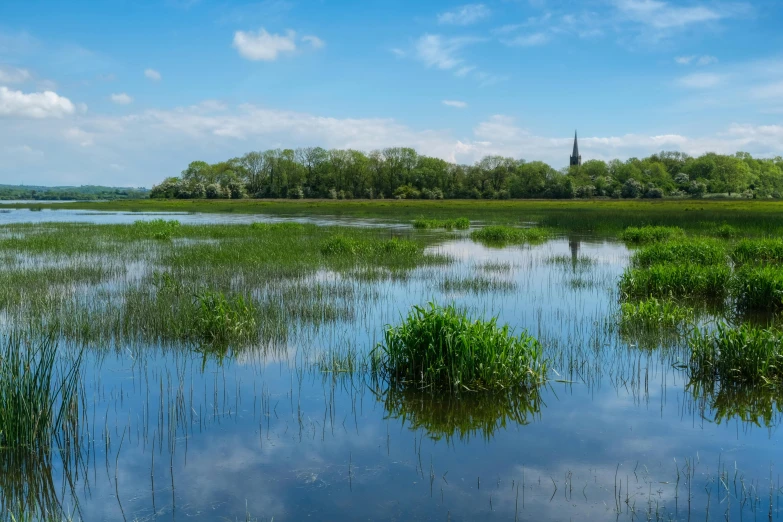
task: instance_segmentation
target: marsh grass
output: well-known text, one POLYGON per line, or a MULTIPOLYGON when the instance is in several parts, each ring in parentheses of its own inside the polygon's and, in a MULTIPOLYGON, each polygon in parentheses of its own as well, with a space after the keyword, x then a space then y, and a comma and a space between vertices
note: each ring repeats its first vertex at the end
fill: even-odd
POLYGON ((620 238, 625 242, 637 244, 641 244, 657 242, 683 237, 684 233, 683 229, 679 227, 667 226, 643 226, 641 227, 628 227, 621 233, 620 238))
POLYGON ((783 240, 777 239, 746 239, 738 242, 734 247, 731 253, 732 260, 737 264, 754 263, 779 263, 783 262, 783 240))
POLYGON ((783 267, 772 265, 762 266, 743 266, 735 272, 732 282, 732 290, 736 303, 737 310, 741 312, 754 311, 777 311, 783 309, 783 267))
POLYGON ((470 228, 470 220, 467 218, 461 217, 463 218, 449 219, 428 219, 422 218, 414 220, 412 224, 414 229, 431 229, 462 230, 466 230, 470 228))
POLYGON ((550 238, 552 234, 550 230, 536 227, 532 228, 519 228, 497 225, 491 225, 480 229, 474 230, 471 234, 472 239, 490 246, 503 246, 511 244, 517 244, 529 242, 541 242, 550 238))
POLYGON ((678 304, 668 300, 659 300, 653 297, 635 303, 625 302, 621 304, 620 315, 620 326, 624 329, 656 330, 663 329, 675 329, 692 322, 694 318, 694 312, 692 308, 678 304))
POLYGON ((471 320, 466 313, 453 306, 441 307, 431 303, 428 307, 415 306, 401 325, 396 327, 386 326, 383 342, 378 344, 372 353, 372 368, 375 375, 384 379, 392 386, 408 385, 420 388, 439 388, 453 391, 516 388, 525 388, 539 384, 546 379, 547 363, 543 358, 541 346, 536 339, 523 332, 517 336, 513 336, 508 326, 498 327, 496 318, 488 320, 471 320))
POLYGON ((731 269, 726 265, 705 266, 693 264, 657 264, 644 269, 638 268, 628 268, 623 274, 620 281, 620 291, 625 299, 655 297, 661 298, 672 297, 682 297, 705 298, 715 300, 724 299, 727 295, 731 278, 731 269))
POLYGON ((762 385, 780 387, 783 382, 783 349, 781 345, 783 338, 779 330, 772 328, 759 328, 745 323, 735 328, 720 322, 715 331, 695 330, 689 341, 692 352, 689 364, 689 368, 692 380, 707 383, 719 382, 722 388, 762 385))
POLYGON ((728 265, 728 257, 725 245, 720 242, 712 240, 676 240, 671 242, 657 243, 644 247, 633 254, 631 262, 634 267, 648 267, 659 264, 688 264, 704 266, 723 265, 728 265))
POLYGON ((180 222, 175 220, 154 219, 156 220, 144 221, 136 221, 133 226, 134 228, 134 232, 140 236, 158 240, 170 240, 175 232, 180 226, 180 222))
POLYGON ((511 292, 517 288, 516 282, 478 275, 468 277, 446 277, 439 285, 441 290, 445 292, 468 293, 478 294, 500 292, 511 292))

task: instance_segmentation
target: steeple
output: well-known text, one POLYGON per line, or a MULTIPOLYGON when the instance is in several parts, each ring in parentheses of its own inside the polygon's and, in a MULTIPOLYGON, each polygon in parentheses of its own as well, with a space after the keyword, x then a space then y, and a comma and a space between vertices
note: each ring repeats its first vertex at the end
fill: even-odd
POLYGON ((574 143, 573 148, 573 152, 570 158, 570 166, 581 166, 582 160, 579 154, 578 145, 577 132, 575 131, 574 143))

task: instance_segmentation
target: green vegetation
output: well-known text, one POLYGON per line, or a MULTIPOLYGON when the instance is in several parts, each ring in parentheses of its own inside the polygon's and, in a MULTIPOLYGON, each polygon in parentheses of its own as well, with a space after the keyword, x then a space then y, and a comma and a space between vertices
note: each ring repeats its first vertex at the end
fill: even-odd
POLYGON ((712 240, 697 240, 678 240, 662 243, 657 243, 643 248, 634 253, 631 260, 633 267, 644 268, 659 264, 691 264, 703 266, 726 265, 728 260, 725 244, 712 240))
POLYGON ((661 301, 655 298, 649 298, 637 303, 621 303, 621 309, 620 324, 622 328, 633 328, 646 330, 667 329, 674 329, 691 322, 694 318, 694 314, 691 308, 679 305, 671 301, 661 301))
POLYGON ((477 294, 493 292, 507 292, 512 291, 517 287, 514 282, 479 275, 466 278, 447 277, 441 282, 440 287, 444 292, 456 292, 460 293, 464 292, 477 294))
POLYGON ((51 335, 41 339, 24 338, 17 334, 11 334, 0 343, 0 453, 8 451, 21 451, 35 454, 48 453, 51 449, 51 444, 64 433, 74 435, 66 430, 78 420, 79 396, 79 360, 69 366, 58 364, 57 347, 51 335))
POLYGON ((701 198, 708 194, 717 194, 727 197, 759 198, 778 197, 783 193, 783 159, 756 159, 743 152, 730 156, 711 153, 695 158, 679 152, 662 152, 643 159, 615 160, 607 163, 599 160, 588 161, 581 166, 557 170, 542 162, 488 155, 473 165, 455 165, 438 158, 424 156, 409 148, 388 148, 367 154, 356 150, 328 150, 317 147, 249 152, 243 156, 212 164, 201 161, 191 162, 179 177, 169 177, 151 190, 151 198, 239 199, 249 195, 260 198, 403 199, 486 199, 537 198, 560 199, 601 197, 658 199, 664 196, 701 198))
POLYGON ((738 310, 743 311, 777 311, 783 309, 783 267, 777 266, 744 266, 735 272, 732 287, 738 310))
POLYGON ((86 185, 78 187, 56 187, 13 185, 0 185, 0 200, 33 200, 56 201, 67 201, 76 200, 80 201, 136 199, 149 197, 150 191, 144 188, 122 188, 86 185))
POLYGON ((493 225, 475 230, 470 234, 472 239, 489 245, 500 246, 510 244, 542 241, 547 239, 552 236, 550 231, 542 228, 516 228, 505 226, 493 225))
POLYGON ((743 240, 738 242, 732 251, 731 256, 735 263, 741 264, 748 263, 783 263, 783 240, 777 239, 761 239, 759 240, 743 240))
POLYGON ((783 384, 783 353, 781 332, 774 328, 764 329, 745 324, 735 328, 720 323, 715 332, 696 330, 690 340, 692 351, 689 367, 693 381, 710 382, 718 379, 722 387, 765 385, 776 386, 783 384))
POLYGON ((157 220, 145 221, 137 221, 134 223, 135 233, 139 236, 153 239, 164 240, 171 239, 174 232, 180 225, 179 221, 171 220, 155 219, 157 220))
POLYGON ((445 220, 437 219, 425 219, 417 219, 413 221, 413 227, 417 229, 435 229, 442 228, 448 230, 466 230, 470 228, 470 223, 469 219, 465 218, 449 219, 445 220))
POLYGON ((391 386, 433 387, 452 391, 515 388, 524 388, 540 384, 546 377, 547 364, 542 355, 538 341, 524 332, 517 336, 512 336, 507 325, 500 328, 494 318, 488 321, 470 320, 465 312, 457 310, 454 306, 440 307, 431 303, 428 308, 415 306, 401 325, 397 327, 388 326, 384 334, 384 341, 374 349, 372 364, 374 373, 386 379, 391 386))
POLYGON ((668 297, 699 297, 713 299, 721 299, 727 296, 731 275, 730 267, 721 265, 707 266, 692 264, 661 264, 643 268, 630 268, 625 271, 620 282, 620 291, 625 298, 668 297))
POLYGON ((658 242, 680 237, 684 236, 684 231, 678 227, 654 226, 645 226, 643 227, 628 227, 620 236, 623 241, 639 244, 658 242))

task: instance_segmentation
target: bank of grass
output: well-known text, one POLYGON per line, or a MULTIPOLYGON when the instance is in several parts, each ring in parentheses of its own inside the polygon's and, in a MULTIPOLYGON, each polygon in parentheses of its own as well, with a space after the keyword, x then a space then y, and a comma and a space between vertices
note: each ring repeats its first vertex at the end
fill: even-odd
POLYGON ((278 216, 335 216, 378 219, 408 223, 418 218, 456 219, 461 217, 493 224, 519 224, 523 222, 564 230, 616 235, 628 227, 659 226, 676 226, 691 232, 710 234, 723 225, 736 228, 740 235, 756 236, 778 234, 783 228, 783 201, 771 200, 537 200, 305 200, 247 200, 136 200, 105 202, 80 202, 49 204, 9 204, 3 208, 40 208, 72 210, 77 209, 142 212, 192 212, 250 214, 268 214, 278 216))
POLYGON ((514 336, 507 326, 499 327, 495 318, 488 320, 473 320, 464 312, 451 305, 443 307, 431 303, 425 307, 415 306, 399 327, 386 327, 383 340, 374 350, 372 356, 372 368, 374 375, 383 379, 391 386, 406 386, 447 390, 453 392, 513 388, 529 388, 542 382, 546 379, 547 363, 543 357, 540 343, 525 332, 514 336))
POLYGON ((703 239, 692 239, 686 240, 678 239, 676 240, 653 244, 642 248, 634 253, 631 260, 632 266, 643 268, 658 264, 693 264, 703 266, 728 265, 728 258, 726 246, 722 241, 703 239))
POLYGON ((736 302, 737 309, 742 312, 757 311, 775 312, 783 309, 783 267, 771 265, 755 266, 741 266, 735 273, 732 282, 732 293, 736 302))
POLYGON ((779 263, 783 262, 783 240, 779 239, 756 239, 752 240, 742 240, 737 243, 732 250, 731 255, 733 261, 738 264, 753 263, 779 263))
POLYGON ((638 302, 626 302, 621 304, 620 317, 620 327, 626 329, 652 330, 667 329, 675 329, 692 322, 694 317, 693 309, 687 306, 683 306, 672 301, 649 298, 638 302))
POLYGON ((624 230, 620 236, 623 241, 634 244, 645 244, 658 242, 681 238, 685 235, 683 229, 679 227, 667 226, 644 226, 642 227, 629 227, 624 230))
POLYGON ((650 266, 646 268, 628 268, 623 274, 620 281, 620 288, 622 296, 626 299, 654 297, 659 298, 673 297, 678 298, 705 298, 714 300, 723 299, 727 296, 731 279, 731 269, 726 265, 716 265, 706 266, 687 263, 685 264, 659 264, 650 266))
POLYGON ((735 328, 722 323, 713 331, 695 331, 689 342, 692 351, 689 366, 692 380, 699 382, 719 382, 721 387, 748 386, 760 385, 778 387, 783 386, 783 337, 778 329, 770 328, 759 328, 745 323, 735 328))
POLYGON ((415 229, 431 229, 462 230, 466 230, 470 228, 470 219, 462 217, 461 218, 451 219, 430 219, 422 218, 414 220, 412 224, 415 229))
POLYGON ((502 246, 512 244, 519 244, 529 242, 540 242, 552 237, 552 231, 540 227, 526 228, 519 228, 497 225, 491 225, 472 231, 471 238, 476 241, 492 246, 502 246))

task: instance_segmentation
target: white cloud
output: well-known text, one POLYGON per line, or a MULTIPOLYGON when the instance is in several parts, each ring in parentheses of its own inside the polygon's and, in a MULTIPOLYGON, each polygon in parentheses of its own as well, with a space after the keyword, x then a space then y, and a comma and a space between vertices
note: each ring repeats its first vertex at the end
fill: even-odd
POLYGON ((707 89, 720 85, 725 79, 722 75, 711 73, 695 73, 690 75, 685 76, 678 79, 678 84, 684 87, 695 89, 707 89))
POLYGON ((507 45, 512 46, 526 47, 542 45, 548 42, 550 38, 548 34, 540 32, 518 36, 505 42, 507 45))
POLYGON ((443 100, 442 103, 443 105, 456 108, 462 109, 467 107, 467 103, 463 101, 453 100, 443 100))
POLYGON ((86 147, 94 145, 93 134, 85 131, 78 127, 70 127, 64 131, 65 138, 78 144, 82 147, 86 147))
POLYGON ((467 4, 453 10, 442 13, 438 15, 437 19, 440 24, 455 25, 469 25, 477 22, 490 16, 492 11, 483 4, 467 4))
POLYGON ((615 0, 614 4, 625 17, 633 21, 659 29, 681 28, 693 24, 717 21, 730 15, 733 10, 714 6, 695 5, 686 7, 682 7, 658 0, 615 0))
POLYGON ((30 80, 32 76, 28 70, 7 66, 0 65, 0 83, 5 84, 10 84, 23 83, 30 80))
POLYGON ((125 93, 115 93, 110 96, 111 101, 116 104, 123 105, 127 105, 133 103, 133 98, 125 93))
POLYGON ((51 91, 28 93, 13 90, 0 86, 0 117, 6 116, 15 117, 37 118, 60 117, 73 113, 75 109, 73 103, 67 98, 60 96, 56 93, 51 91))
POLYGON ((290 53, 296 51, 296 33, 291 30, 287 31, 285 35, 272 34, 268 33, 265 29, 261 28, 258 32, 251 32, 237 31, 234 36, 233 45, 244 58, 255 61, 275 61, 281 53, 290 53))
POLYGON ((689 65, 693 63, 697 65, 704 66, 716 63, 719 61, 716 57, 708 55, 698 56, 691 55, 689 56, 683 56, 675 57, 675 62, 680 65, 689 65))
POLYGON ((463 66, 456 70, 454 74, 458 77, 464 77, 470 72, 476 69, 475 68, 474 66, 463 66))
POLYGON ((144 72, 145 77, 153 81, 159 81, 163 78, 162 77, 161 73, 156 70, 148 68, 144 72))
POLYGON ((424 34, 417 42, 416 47, 417 57, 421 61, 428 67, 434 67, 446 70, 452 69, 463 63, 463 59, 458 56, 458 52, 467 45, 481 41, 475 38, 444 38, 439 35, 424 34))
POLYGON ((325 47, 325 42, 317 36, 311 35, 307 35, 302 37, 302 41, 309 43, 314 49, 319 49, 325 47))

